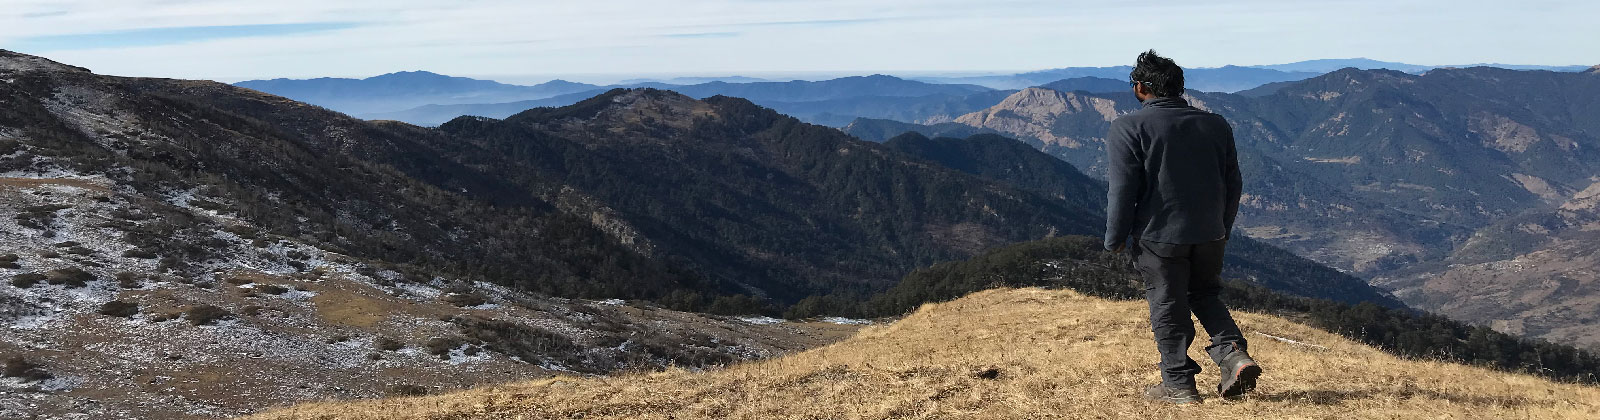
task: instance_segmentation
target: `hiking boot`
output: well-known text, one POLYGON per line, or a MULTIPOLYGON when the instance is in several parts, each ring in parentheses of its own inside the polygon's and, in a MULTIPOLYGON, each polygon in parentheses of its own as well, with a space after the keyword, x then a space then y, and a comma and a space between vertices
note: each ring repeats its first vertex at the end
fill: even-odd
POLYGON ((1263 371, 1256 362, 1242 349, 1237 349, 1223 359, 1220 364, 1221 370, 1221 380, 1218 385, 1218 393, 1224 398, 1234 398, 1249 392, 1255 388, 1257 379, 1263 371))
POLYGON ((1185 388, 1174 388, 1168 387, 1162 384, 1156 384, 1147 388, 1144 393, 1145 398, 1150 401, 1163 402, 1178 404, 1197 403, 1202 401, 1196 388, 1192 386, 1185 388))

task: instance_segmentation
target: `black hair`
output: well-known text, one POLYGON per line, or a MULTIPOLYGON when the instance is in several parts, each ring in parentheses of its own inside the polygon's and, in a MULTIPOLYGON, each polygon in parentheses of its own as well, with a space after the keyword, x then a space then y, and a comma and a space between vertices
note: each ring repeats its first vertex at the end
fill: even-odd
POLYGON ((1130 74, 1130 81, 1134 83, 1143 83, 1150 92, 1159 97, 1177 97, 1182 95, 1185 89, 1183 71, 1173 60, 1159 55, 1153 49, 1142 53, 1138 57, 1137 62, 1130 74))

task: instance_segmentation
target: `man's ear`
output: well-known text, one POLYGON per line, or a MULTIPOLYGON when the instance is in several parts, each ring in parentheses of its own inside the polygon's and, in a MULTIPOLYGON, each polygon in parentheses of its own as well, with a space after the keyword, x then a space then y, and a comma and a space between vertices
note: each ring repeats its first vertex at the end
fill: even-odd
POLYGON ((1141 97, 1152 96, 1152 94, 1147 86, 1143 83, 1136 83, 1134 86, 1136 97, 1143 98, 1141 97))

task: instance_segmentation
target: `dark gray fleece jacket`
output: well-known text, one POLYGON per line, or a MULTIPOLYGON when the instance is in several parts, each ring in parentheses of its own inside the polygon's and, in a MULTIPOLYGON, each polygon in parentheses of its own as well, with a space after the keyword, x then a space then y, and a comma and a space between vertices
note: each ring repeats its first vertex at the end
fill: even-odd
POLYGON ((1106 141, 1109 185, 1105 247, 1111 249, 1123 244, 1130 235, 1148 241, 1177 244, 1198 244, 1226 238, 1232 229, 1238 209, 1242 186, 1232 129, 1223 117, 1190 106, 1184 99, 1168 97, 1144 101, 1142 109, 1119 117, 1113 122, 1106 141))

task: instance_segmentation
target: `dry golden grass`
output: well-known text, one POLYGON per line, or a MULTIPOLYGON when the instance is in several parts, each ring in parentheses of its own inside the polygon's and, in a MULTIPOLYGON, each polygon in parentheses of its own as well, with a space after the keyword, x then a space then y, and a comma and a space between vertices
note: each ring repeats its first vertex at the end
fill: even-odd
POLYGON ((78 188, 95 191, 103 193, 111 191, 108 187, 89 180, 66 178, 30 178, 0 177, 0 189, 10 188, 25 189, 36 188, 46 186, 61 186, 78 188))
MULTIPOLYGON (((611 377, 546 379, 426 397, 308 404, 260 414, 257 419, 464 419, 627 418, 632 419, 771 418, 954 418, 969 419, 1094 418, 1497 418, 1594 419, 1600 411, 1600 389, 1448 363, 1403 360, 1325 332, 1269 315, 1237 313, 1252 342, 1252 353, 1265 368, 1260 387, 1245 400, 1227 401, 1215 397, 1216 368, 1209 366, 1200 378, 1204 404, 1177 406, 1142 401, 1138 389, 1157 381, 1156 358, 1142 302, 1118 302, 1086 297, 1073 292, 1035 289, 1004 289, 980 292, 948 303, 930 304, 894 324, 871 327, 840 343, 786 356, 702 373, 672 371, 611 377), (1291 338, 1325 348, 1276 341, 1252 332, 1291 338), (990 380, 980 373, 992 369, 999 373, 990 380)), ((1203 363, 1202 343, 1196 343, 1191 354, 1203 363)))

